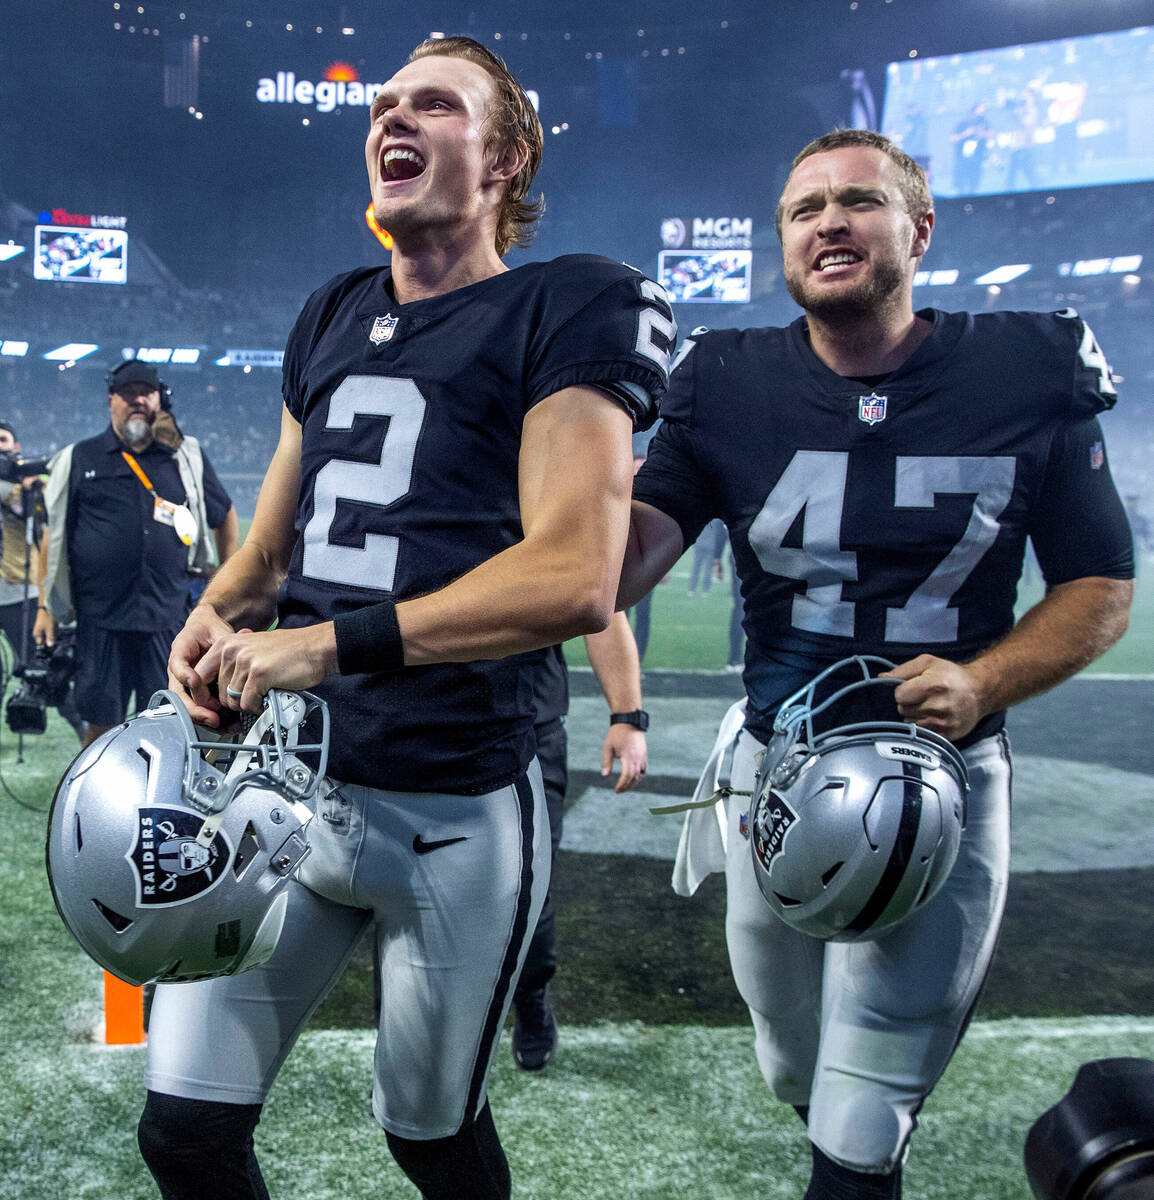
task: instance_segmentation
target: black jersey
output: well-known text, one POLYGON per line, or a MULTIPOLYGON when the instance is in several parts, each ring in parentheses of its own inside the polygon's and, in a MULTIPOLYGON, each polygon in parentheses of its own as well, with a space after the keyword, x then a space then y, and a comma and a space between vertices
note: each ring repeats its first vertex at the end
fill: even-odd
MULTIPOLYGON (((675 335, 671 312, 662 290, 629 267, 593 256, 568 256, 548 263, 530 264, 434 298, 397 305, 387 269, 362 269, 336 278, 309 298, 289 338, 284 361, 284 403, 303 431, 296 543, 278 611, 283 626, 313 624, 393 595, 399 601, 441 588, 522 538, 518 496, 518 461, 524 417, 536 403, 571 385, 598 386, 631 413, 636 429, 653 423, 675 335)), ((533 752, 533 681, 541 651, 500 660, 412 667, 396 673, 331 677, 315 690, 328 701, 334 730, 329 769, 335 778, 394 790, 481 793, 502 785, 525 768, 533 752)))
POLYGON ((925 652, 962 661, 1009 632, 1027 536, 1049 585, 1089 575, 1129 578, 1133 572, 1128 527, 1109 473, 1097 416, 1116 396, 1107 365, 1088 327, 1074 312, 957 314, 926 310, 933 331, 900 368, 872 387, 828 370, 810 348, 804 317, 785 328, 694 332, 682 347, 661 414, 664 419, 634 486, 634 495, 678 520, 687 547, 715 514, 727 523, 742 587, 748 643, 745 680, 755 706, 769 711, 822 667, 850 653, 870 653, 901 661, 925 652))

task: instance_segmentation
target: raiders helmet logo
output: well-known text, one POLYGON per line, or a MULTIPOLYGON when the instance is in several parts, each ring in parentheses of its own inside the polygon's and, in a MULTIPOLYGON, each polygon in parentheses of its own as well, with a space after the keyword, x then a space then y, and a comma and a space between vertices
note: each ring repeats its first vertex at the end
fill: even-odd
POLYGON ((754 851, 764 870, 768 873, 776 856, 780 853, 787 835, 797 819, 797 815, 778 793, 769 790, 756 806, 752 823, 752 839, 754 851))
POLYGON ((867 396, 859 396, 859 419, 871 426, 885 420, 887 412, 887 403, 888 397, 872 393, 867 396))
POLYGON ((135 874, 137 907, 159 907, 183 904, 207 892, 217 884, 232 859, 232 847, 220 829, 208 847, 199 844, 196 839, 205 818, 191 809, 145 806, 138 809, 133 845, 126 856, 135 874))
POLYGON ((390 314, 376 317, 369 335, 370 341, 377 346, 392 339, 398 323, 399 318, 395 317, 390 314))

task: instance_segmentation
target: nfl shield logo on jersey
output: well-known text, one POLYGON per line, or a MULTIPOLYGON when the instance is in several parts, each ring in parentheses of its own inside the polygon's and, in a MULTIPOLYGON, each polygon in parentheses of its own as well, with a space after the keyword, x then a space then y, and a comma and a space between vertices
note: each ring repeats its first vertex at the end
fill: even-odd
POLYGON ((390 314, 376 317, 369 335, 371 341, 378 346, 392 338, 399 319, 390 314))
POLYGON ((867 396, 859 396, 859 419, 871 426, 882 421, 886 418, 887 402, 887 397, 872 393, 867 396))

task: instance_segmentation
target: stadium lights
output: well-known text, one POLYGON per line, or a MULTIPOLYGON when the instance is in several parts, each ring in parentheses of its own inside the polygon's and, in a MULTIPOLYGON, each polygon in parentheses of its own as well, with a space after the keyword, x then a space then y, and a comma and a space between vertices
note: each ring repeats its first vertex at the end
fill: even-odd
POLYGON ((0 344, 0 355, 6 356, 21 357, 26 356, 30 344, 26 341, 4 339, 0 344))
POLYGON ((99 344, 81 343, 69 343, 41 355, 45 360, 62 362, 67 361, 74 362, 91 354, 99 348, 99 344))
POLYGON ((932 271, 921 270, 915 273, 914 286, 948 286, 956 283, 960 273, 958 269, 939 269, 932 271))
POLYGON ((247 374, 252 367, 263 367, 280 369, 283 361, 283 350, 261 349, 252 348, 240 349, 229 348, 222 359, 217 360, 218 365, 244 366, 247 374))
MULTIPOLYGON (((180 364, 194 364, 198 362, 200 352, 199 348, 180 347, 176 348, 164 347, 150 347, 142 346, 137 349, 134 356, 140 361, 163 364, 169 363, 180 364)), ((134 357, 130 352, 126 357, 134 357)))
POLYGON ((1006 283, 1018 278, 1028 272, 1033 264, 1007 264, 994 269, 976 278, 973 282, 978 285, 994 285, 1006 283))
POLYGON ((5 244, 0 244, 0 262, 7 261, 15 257, 27 248, 22 245, 18 245, 10 241, 5 244))
POLYGON ((1063 277, 1084 277, 1108 274, 1129 274, 1139 271, 1144 258, 1141 254, 1098 258, 1060 263, 1056 272, 1063 277))

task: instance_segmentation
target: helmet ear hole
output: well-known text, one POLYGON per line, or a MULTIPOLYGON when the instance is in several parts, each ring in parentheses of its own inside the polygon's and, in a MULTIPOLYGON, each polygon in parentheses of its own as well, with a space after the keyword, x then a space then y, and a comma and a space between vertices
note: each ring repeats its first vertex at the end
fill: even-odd
POLYGON ((826 887, 833 880, 844 865, 843 861, 836 862, 821 875, 821 881, 826 887))
POLYGON ((132 926, 133 920, 117 912, 94 897, 92 903, 100 914, 116 933, 120 934, 132 926))
POLYGON ((233 873, 237 879, 242 878, 261 848, 254 825, 251 820, 246 827, 237 847, 233 863, 233 873))

